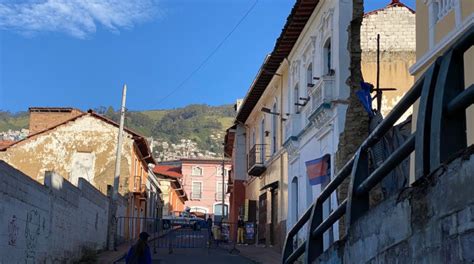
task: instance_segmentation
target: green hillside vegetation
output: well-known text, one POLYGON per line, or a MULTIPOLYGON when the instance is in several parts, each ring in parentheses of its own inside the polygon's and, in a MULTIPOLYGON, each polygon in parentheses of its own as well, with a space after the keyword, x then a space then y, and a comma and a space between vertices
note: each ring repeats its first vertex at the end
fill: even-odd
POLYGON ((19 130, 23 128, 28 128, 29 122, 29 117, 28 112, 20 112, 13 114, 9 112, 5 111, 0 111, 0 131, 8 131, 9 129, 14 130, 19 130))
MULTIPOLYGON (((146 137, 153 137, 158 140, 165 141, 172 143, 180 143, 180 139, 190 139, 196 142, 201 150, 206 150, 218 153, 221 153, 222 149, 221 142, 217 142, 211 138, 211 135, 221 134, 222 137, 226 129, 231 126, 234 118, 234 111, 232 105, 214 106, 210 106, 202 104, 196 104, 180 108, 167 110, 127 111, 125 125, 132 130, 146 137)), ((27 112, 21 112, 14 114, 0 110, 0 131, 7 131, 8 129, 17 130, 28 127, 29 118, 27 112)), ((102 107, 104 106, 93 109, 98 113, 106 116, 119 123, 120 112, 112 107, 102 107)))

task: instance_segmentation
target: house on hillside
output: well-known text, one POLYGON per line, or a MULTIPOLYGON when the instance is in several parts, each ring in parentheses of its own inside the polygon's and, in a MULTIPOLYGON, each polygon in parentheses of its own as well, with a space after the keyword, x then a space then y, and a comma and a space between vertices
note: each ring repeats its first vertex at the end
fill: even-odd
MULTIPOLYGON (((107 195, 107 185, 113 185, 118 132, 119 124, 90 110, 86 112, 71 108, 61 108, 33 107, 29 109, 30 115, 30 135, 26 138, 0 148, 0 158, 40 183, 44 182, 45 171, 52 171, 60 175, 77 187, 79 177, 83 178, 103 193, 107 195)), ((125 128, 121 160, 121 164, 119 193, 128 198, 128 216, 143 217, 147 216, 151 211, 156 211, 150 206, 159 207, 161 203, 156 187, 152 189, 149 180, 150 175, 148 165, 155 163, 145 138, 130 130, 125 128)))

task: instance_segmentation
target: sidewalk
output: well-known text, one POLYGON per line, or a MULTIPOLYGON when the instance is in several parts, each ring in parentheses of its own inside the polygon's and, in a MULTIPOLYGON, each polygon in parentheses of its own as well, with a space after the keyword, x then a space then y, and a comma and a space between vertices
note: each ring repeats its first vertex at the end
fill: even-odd
POLYGON ((116 251, 105 251, 99 254, 98 256, 97 263, 112 263, 117 260, 124 256, 128 251, 129 247, 130 249, 130 244, 128 243, 126 243, 119 246, 118 246, 116 251))
POLYGON ((241 245, 237 245, 236 248, 240 251, 240 255, 253 261, 260 264, 273 264, 281 262, 281 255, 278 251, 278 247, 266 247, 263 245, 247 245, 249 246, 241 245))

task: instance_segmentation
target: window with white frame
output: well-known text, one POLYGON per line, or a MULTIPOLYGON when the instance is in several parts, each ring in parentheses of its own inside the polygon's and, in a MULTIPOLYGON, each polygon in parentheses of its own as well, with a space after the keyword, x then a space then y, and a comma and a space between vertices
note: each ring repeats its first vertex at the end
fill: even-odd
POLYGON ((299 86, 297 83, 294 88, 294 112, 295 114, 299 114, 299 96, 300 98, 299 86))
POLYGON ((194 181, 192 183, 191 198, 194 199, 201 199, 202 197, 202 182, 198 182, 194 181))
POLYGON ((307 86, 309 87, 312 87, 313 85, 313 75, 312 64, 311 62, 307 68, 306 77, 307 86))
POLYGON ((324 57, 323 55, 324 61, 324 71, 325 75, 332 75, 332 58, 331 52, 332 54, 331 47, 331 38, 328 38, 324 45, 324 57))
MULTIPOLYGON (((222 175, 222 166, 217 166, 216 169, 216 176, 221 177, 222 175)), ((224 176, 227 177, 229 176, 229 169, 225 168, 224 171, 224 176)))
MULTIPOLYGON (((275 114, 272 117, 272 139, 271 144, 272 144, 271 148, 272 150, 272 154, 276 153, 277 149, 277 128, 278 116, 275 114)), ((277 113, 277 102, 275 102, 272 108, 272 112, 274 113, 277 113)))
MULTIPOLYGON (((216 200, 222 200, 222 181, 218 182, 217 181, 216 188, 216 200)), ((224 185, 224 194, 226 193, 227 189, 227 182, 225 182, 224 185)))
POLYGON ((201 167, 195 166, 193 167, 192 168, 192 176, 202 176, 203 174, 203 169, 201 167))

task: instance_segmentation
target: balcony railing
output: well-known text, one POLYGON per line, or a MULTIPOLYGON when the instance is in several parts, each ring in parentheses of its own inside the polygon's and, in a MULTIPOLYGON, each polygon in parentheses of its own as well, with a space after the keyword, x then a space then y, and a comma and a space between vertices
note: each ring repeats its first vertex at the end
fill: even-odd
POLYGON ((292 137, 297 137, 300 132, 302 128, 301 121, 302 114, 297 114, 293 115, 285 122, 285 141, 292 137))
POLYGON ((454 155, 467 148, 466 125, 466 108, 474 104, 474 84, 465 89, 464 84, 465 71, 462 59, 465 53, 474 43, 474 27, 471 27, 456 44, 451 47, 429 67, 387 116, 372 132, 360 146, 353 157, 343 166, 332 180, 321 192, 319 196, 297 222, 288 232, 286 238, 282 256, 282 263, 294 263, 303 254, 303 263, 313 263, 324 252, 323 241, 323 234, 343 216, 345 216, 346 232, 351 233, 350 227, 362 216, 370 210, 369 201, 369 192, 378 184, 396 167, 414 152, 414 169, 416 181, 421 182, 426 181, 426 177, 434 172, 454 155), (369 174, 369 163, 368 150, 381 140, 397 120, 419 99, 419 107, 416 122, 416 131, 375 170, 369 174), (346 178, 350 178, 350 187, 348 191, 348 197, 327 217, 323 218, 323 204, 346 178), (293 248, 295 236, 304 226, 308 227, 306 240, 295 249, 293 248))
POLYGON ((266 169, 265 164, 264 164, 266 159, 269 146, 265 144, 257 144, 252 147, 248 154, 248 174, 252 176, 260 176, 266 169))
POLYGON ((144 192, 146 189, 146 185, 142 183, 142 176, 134 176, 134 180, 133 191, 136 192, 144 192))
POLYGON ((333 98, 334 91, 335 87, 335 81, 334 76, 323 76, 315 85, 309 92, 309 93, 311 100, 311 106, 312 112, 316 111, 319 108, 325 103, 329 103, 333 98))

